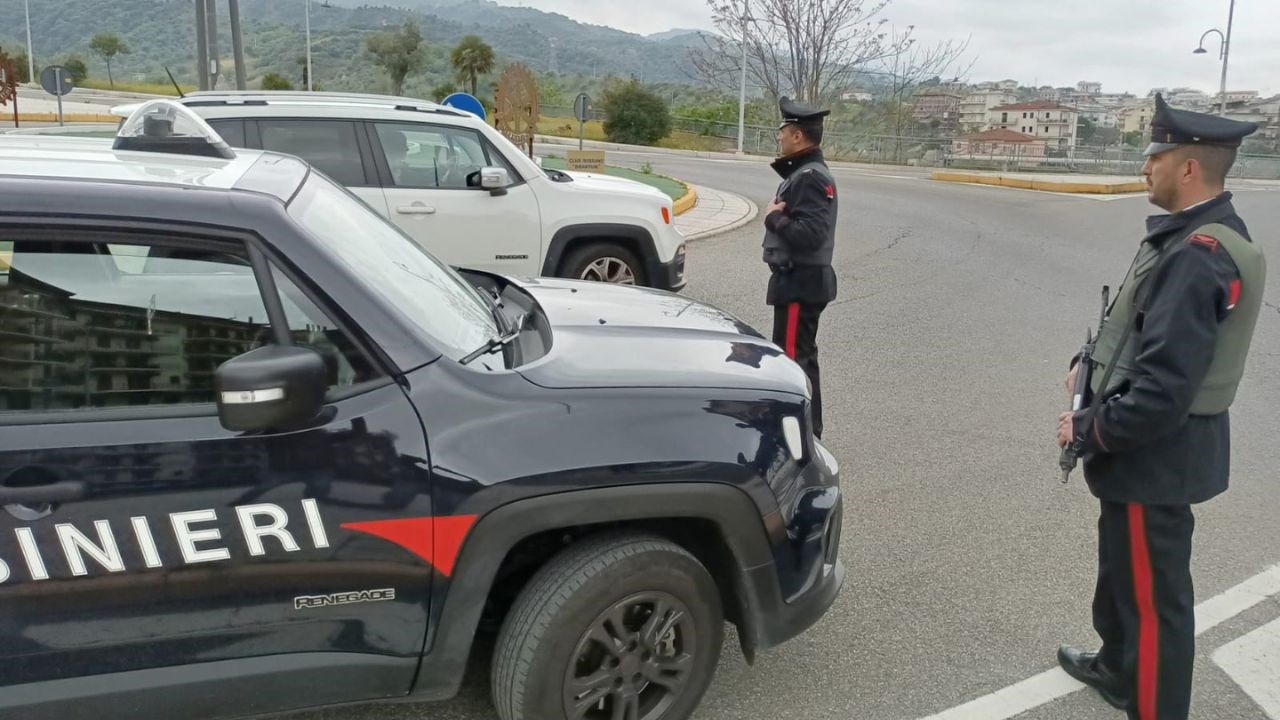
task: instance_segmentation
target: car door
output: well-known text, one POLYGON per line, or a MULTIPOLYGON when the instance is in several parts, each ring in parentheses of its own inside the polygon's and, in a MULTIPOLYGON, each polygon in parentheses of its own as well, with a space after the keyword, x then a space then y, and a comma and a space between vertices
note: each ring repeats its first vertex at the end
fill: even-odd
POLYGON ((543 241, 538 203, 533 190, 479 133, 469 128, 424 123, 370 122, 370 143, 373 147, 390 219, 421 245, 448 264, 506 274, 541 275, 543 241), (485 167, 500 167, 508 171, 512 184, 497 194, 478 186, 479 171, 485 167))
POLYGON ((71 704, 101 697, 142 717, 166 717, 202 697, 210 701, 209 714, 229 715, 407 694, 427 632, 432 570, 428 564, 432 509, 426 444, 419 417, 399 386, 376 364, 356 329, 341 327, 309 284, 251 252, 253 239, 107 226, 65 228, 46 220, 33 225, 0 224, 0 490, 0 715, 17 706, 25 717, 69 717, 71 704), (221 427, 215 404, 215 372, 223 362, 282 337, 321 355, 328 373, 325 412, 308 427, 288 432, 235 433, 221 427), (266 308, 276 294, 283 309, 273 327, 266 308))
MULTIPOLYGON (((348 120, 317 118, 265 118, 244 121, 243 133, 246 146, 294 155, 301 158, 349 190, 382 215, 387 216, 387 205, 372 162, 373 153, 368 147, 359 123, 348 120)), ((232 137, 239 137, 232 129, 232 137)))

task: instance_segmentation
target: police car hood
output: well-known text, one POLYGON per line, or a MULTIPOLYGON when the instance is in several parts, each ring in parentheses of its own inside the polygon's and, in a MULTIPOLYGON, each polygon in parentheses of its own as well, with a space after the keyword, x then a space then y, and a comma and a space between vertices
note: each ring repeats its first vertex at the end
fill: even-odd
POLYGON ((550 278, 539 278, 518 283, 538 301, 552 328, 552 345, 549 354, 519 368, 522 375, 535 384, 551 388, 658 387, 734 388, 806 394, 806 379, 801 368, 755 330, 721 309, 668 292, 643 288, 550 278))

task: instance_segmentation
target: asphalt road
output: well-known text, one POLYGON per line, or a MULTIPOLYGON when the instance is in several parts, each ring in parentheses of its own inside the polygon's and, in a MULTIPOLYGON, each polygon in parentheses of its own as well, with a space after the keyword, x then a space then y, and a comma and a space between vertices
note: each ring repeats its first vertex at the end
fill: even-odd
MULTIPOLYGON (((850 571, 845 589, 829 615, 814 629, 746 666, 730 637, 720 668, 696 718, 912 719, 928 716, 1050 669, 1058 642, 1093 644, 1089 606, 1095 570, 1096 505, 1079 475, 1060 485, 1053 427, 1066 399, 1061 383, 1068 361, 1097 317, 1100 285, 1119 285, 1151 209, 1143 197, 1103 200, 935 182, 901 169, 836 169, 842 204, 836 261, 841 297, 824 313, 819 339, 826 410, 826 443, 841 461, 846 498, 842 553, 850 571)), ((1198 509, 1194 570, 1199 600, 1215 595, 1280 562, 1280 487, 1274 470, 1280 419, 1280 282, 1271 282, 1233 422, 1233 488, 1198 509)), ((722 306, 767 333, 771 316, 762 299, 767 273, 759 260, 760 228, 756 224, 690 245, 687 295, 722 306)), ((1266 719, 1265 715, 1208 656, 1215 648, 1280 616, 1280 602, 1274 597, 1201 636, 1192 717, 1266 719)), ((748 196, 763 208, 778 180, 763 163, 610 152, 610 163, 636 166, 648 161, 656 171, 748 196)), ((484 678, 477 672, 459 699, 447 704, 339 709, 296 716, 310 720, 492 717, 484 678)), ((1249 186, 1236 195, 1237 206, 1270 257, 1280 257, 1280 191, 1249 186)), ((1025 713, 1036 720, 1114 718, 1120 716, 1090 693, 1078 692, 1025 713)))

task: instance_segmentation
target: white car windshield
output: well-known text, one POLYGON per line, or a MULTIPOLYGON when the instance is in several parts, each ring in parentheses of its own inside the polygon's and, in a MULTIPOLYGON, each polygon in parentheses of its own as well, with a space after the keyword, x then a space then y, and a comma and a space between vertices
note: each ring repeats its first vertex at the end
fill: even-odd
POLYGON ((316 239, 338 259, 360 276, 369 290, 380 295, 423 331, 445 356, 458 360, 500 334, 490 305, 475 287, 468 283, 451 268, 435 258, 349 192, 313 172, 289 207, 289 213, 316 239))

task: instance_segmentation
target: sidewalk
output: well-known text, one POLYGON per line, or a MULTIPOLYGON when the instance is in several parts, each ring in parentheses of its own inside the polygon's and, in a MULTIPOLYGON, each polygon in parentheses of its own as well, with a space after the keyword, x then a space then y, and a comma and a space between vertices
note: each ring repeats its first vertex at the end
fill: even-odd
POLYGON ((697 195, 697 204, 691 209, 677 216, 675 222, 677 230, 688 240, 702 239, 738 228, 750 222, 757 216, 758 207, 749 200, 739 195, 702 186, 689 184, 697 195))

